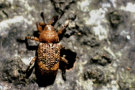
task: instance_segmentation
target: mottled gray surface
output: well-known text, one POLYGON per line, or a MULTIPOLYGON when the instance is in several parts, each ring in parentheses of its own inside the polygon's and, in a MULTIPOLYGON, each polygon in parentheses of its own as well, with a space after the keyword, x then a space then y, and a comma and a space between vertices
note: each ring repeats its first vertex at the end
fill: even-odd
MULTIPOLYGON (((135 0, 0 0, 0 90, 55 90, 135 90, 135 28, 135 0), (35 55, 35 51, 30 50, 26 47, 26 43, 24 42, 25 36, 32 36, 36 29, 36 22, 42 21, 40 14, 43 11, 45 15, 46 22, 56 15, 60 17, 55 26, 56 29, 61 27, 62 23, 63 25, 67 19, 70 19, 70 23, 66 30, 65 35, 61 41, 62 45, 67 49, 71 49, 72 51, 77 53, 77 57, 73 68, 66 71, 66 82, 62 78, 61 71, 59 70, 54 83, 48 86, 44 87, 39 87, 36 81, 35 71, 34 69, 32 74, 28 79, 24 78, 25 74, 25 71, 28 66, 30 61, 35 55)), ((36 45, 39 43, 29 40, 28 43, 30 45, 36 45)))

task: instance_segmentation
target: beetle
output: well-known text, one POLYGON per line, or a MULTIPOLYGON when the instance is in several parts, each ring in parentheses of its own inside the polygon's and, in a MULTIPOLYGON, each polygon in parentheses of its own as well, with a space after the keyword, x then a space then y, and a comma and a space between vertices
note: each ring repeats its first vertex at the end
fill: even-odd
MULTIPOLYGON (((59 36, 64 32, 66 27, 68 26, 69 22, 69 20, 67 20, 63 26, 57 31, 56 32, 53 25, 52 25, 55 21, 55 17, 53 17, 49 22, 47 25, 45 22, 36 23, 37 29, 39 33, 39 37, 35 37, 25 36, 26 40, 29 39, 34 40, 39 42, 37 53, 37 57, 36 55, 31 61, 26 71, 27 72, 29 71, 31 66, 36 62, 39 69, 39 73, 40 71, 41 75, 44 75, 46 73, 52 73, 56 75, 59 68, 60 61, 64 62, 64 63, 68 64, 68 60, 64 57, 66 57, 66 55, 61 56, 60 53, 61 53, 61 49, 64 48, 59 42, 59 36)), ((42 13, 41 16, 43 19, 44 22, 44 17, 42 13)))

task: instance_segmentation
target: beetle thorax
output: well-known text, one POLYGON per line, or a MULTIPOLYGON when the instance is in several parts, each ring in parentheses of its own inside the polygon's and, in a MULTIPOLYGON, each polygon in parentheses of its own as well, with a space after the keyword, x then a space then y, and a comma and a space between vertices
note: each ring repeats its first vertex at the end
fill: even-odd
POLYGON ((59 41, 59 38, 57 33, 54 29, 54 27, 50 25, 46 25, 45 28, 40 34, 39 40, 42 42, 51 43, 55 43, 59 41))

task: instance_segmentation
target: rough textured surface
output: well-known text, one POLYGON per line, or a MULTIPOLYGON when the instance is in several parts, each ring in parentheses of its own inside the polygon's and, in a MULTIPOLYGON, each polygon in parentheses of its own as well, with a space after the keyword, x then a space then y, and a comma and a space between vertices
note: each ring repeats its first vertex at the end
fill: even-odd
POLYGON ((135 29, 135 0, 0 0, 0 62, 0 89, 5 90, 16 90, 20 89, 25 90, 71 90, 135 90, 135 29), (25 36, 32 35, 36 35, 36 27, 35 23, 41 20, 40 13, 43 11, 45 14, 46 22, 54 16, 58 14, 59 18, 54 28, 60 27, 67 19, 71 19, 69 26, 67 27, 65 35, 61 41, 62 45, 66 47, 66 49, 71 49, 72 51, 77 53, 77 57, 72 69, 66 70, 66 81, 63 80, 60 69, 54 81, 54 83, 45 87, 39 87, 36 81, 35 70, 34 70, 29 78, 25 78, 25 71, 30 61, 35 55, 35 51, 30 50, 34 48, 28 48, 27 44, 31 46, 36 46, 38 43, 30 40, 26 43, 24 42, 25 36))

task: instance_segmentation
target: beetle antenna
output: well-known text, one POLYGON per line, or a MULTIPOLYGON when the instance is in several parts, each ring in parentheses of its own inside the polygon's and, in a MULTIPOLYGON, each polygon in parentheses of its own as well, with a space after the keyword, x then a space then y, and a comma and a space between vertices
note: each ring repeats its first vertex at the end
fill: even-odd
POLYGON ((53 16, 53 17, 49 22, 49 23, 47 24, 52 25, 54 26, 58 19, 58 16, 53 16))
POLYGON ((43 20, 44 24, 45 22, 44 13, 42 12, 41 11, 41 16, 43 20))

